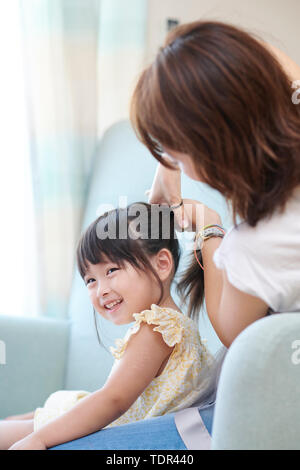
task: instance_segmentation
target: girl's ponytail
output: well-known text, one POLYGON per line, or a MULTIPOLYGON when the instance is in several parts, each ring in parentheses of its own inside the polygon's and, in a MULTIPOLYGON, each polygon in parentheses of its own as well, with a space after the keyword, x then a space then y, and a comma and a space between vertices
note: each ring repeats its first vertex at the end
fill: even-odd
MULTIPOLYGON (((204 300, 204 272, 198 263, 193 253, 192 253, 188 268, 184 271, 180 280, 178 281, 176 290, 179 295, 181 299, 182 304, 188 303, 188 310, 187 315, 198 322, 199 316, 199 312, 204 300)), ((197 249, 196 254, 201 264, 203 265, 201 249, 197 249)))
MULTIPOLYGON (((188 300, 188 311, 187 315, 198 323, 200 310, 204 299, 204 272, 198 263, 193 252, 190 261, 189 266, 184 273, 183 271, 182 277, 177 284, 177 291, 181 298, 182 305, 188 300)), ((204 409, 214 404, 215 404, 218 385, 223 363, 228 349, 222 345, 214 355, 214 360, 212 363, 206 364, 201 372, 202 382, 205 385, 197 399, 191 406, 196 407, 199 409, 204 409)), ((203 267, 202 253, 199 248, 196 252, 197 257, 203 267)))

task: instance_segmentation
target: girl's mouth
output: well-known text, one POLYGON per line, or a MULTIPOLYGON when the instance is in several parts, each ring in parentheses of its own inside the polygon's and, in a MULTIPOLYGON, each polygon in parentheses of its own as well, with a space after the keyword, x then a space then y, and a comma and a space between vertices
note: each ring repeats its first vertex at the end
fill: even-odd
POLYGON ((114 311, 118 310, 118 308, 122 305, 123 301, 123 300, 111 308, 106 310, 109 311, 111 313, 116 312, 114 311))

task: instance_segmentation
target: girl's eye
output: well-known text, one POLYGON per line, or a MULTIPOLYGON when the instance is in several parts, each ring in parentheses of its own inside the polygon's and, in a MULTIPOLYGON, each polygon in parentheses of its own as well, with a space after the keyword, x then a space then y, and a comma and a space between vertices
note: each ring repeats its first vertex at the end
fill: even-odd
POLYGON ((111 271, 120 269, 118 268, 110 268, 107 272, 107 274, 111 271))
MULTIPOLYGON (((95 279, 93 278, 88 278, 85 283, 86 283, 86 287, 87 286, 93 283, 94 281, 95 283, 95 279)), ((113 272, 115 270, 119 270, 119 268, 110 268, 107 272, 106 274, 108 274, 112 271, 113 272)))

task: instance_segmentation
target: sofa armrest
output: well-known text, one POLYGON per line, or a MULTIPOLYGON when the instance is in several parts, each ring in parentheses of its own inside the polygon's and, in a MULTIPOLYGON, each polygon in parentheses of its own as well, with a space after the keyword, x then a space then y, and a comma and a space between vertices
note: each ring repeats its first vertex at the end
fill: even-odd
POLYGON ((49 394, 64 387, 64 377, 68 343, 69 321, 40 318, 14 317, 0 315, 0 419, 10 415, 31 411, 42 405, 49 394))
POLYGON ((300 449, 299 437, 300 433, 300 409, 299 404, 300 382, 300 313, 283 313, 273 315, 257 321, 244 330, 236 339, 229 349, 222 368, 217 394, 212 434, 212 449, 256 449, 260 450, 269 449, 300 449))

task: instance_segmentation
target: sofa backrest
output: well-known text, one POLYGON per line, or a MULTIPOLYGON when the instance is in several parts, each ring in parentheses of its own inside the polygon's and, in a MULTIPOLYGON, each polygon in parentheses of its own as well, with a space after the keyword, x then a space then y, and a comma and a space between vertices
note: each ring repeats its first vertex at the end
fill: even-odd
MULTIPOLYGON (((128 204, 138 201, 148 201, 144 191, 151 187, 157 163, 150 153, 137 139, 128 121, 122 121, 111 127, 105 134, 99 143, 98 149, 94 161, 83 225, 83 231, 97 216, 97 210, 101 204, 111 204, 116 208, 119 204, 119 196, 126 196, 128 204)), ((113 362, 111 354, 98 344, 92 308, 87 294, 87 290, 76 268, 71 291, 69 310, 69 317, 71 321, 71 326, 65 389, 72 389, 94 391, 105 383, 113 362)), ((221 195, 204 184, 191 180, 183 175, 182 182, 182 197, 200 200, 219 212, 226 227, 230 224, 226 203, 221 195)), ((101 338, 107 347, 114 344, 114 340, 124 335, 129 325, 117 326, 99 317, 99 329, 101 338)), ((221 345, 210 324, 208 318, 203 317, 199 323, 201 338, 207 338, 210 351, 215 352, 221 345)), ((186 256, 183 256, 179 266, 179 274, 186 264, 186 256)), ((173 289, 175 302, 179 301, 173 289)))

